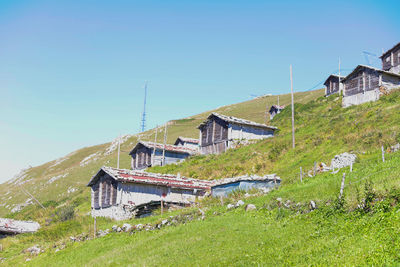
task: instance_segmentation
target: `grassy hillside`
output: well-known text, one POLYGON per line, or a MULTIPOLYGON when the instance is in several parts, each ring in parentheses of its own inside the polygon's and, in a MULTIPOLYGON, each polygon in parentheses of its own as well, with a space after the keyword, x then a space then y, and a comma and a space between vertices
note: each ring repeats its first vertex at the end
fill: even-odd
MULTIPOLYGON (((37 205, 22 189, 26 189, 38 199, 44 203, 48 201, 55 201, 62 203, 73 198, 88 198, 90 190, 85 186, 89 180, 98 170, 102 165, 112 166, 116 166, 117 157, 116 144, 116 140, 112 141, 114 142, 81 149, 70 154, 60 159, 35 167, 29 169, 21 173, 14 179, 0 185, 0 218, 10 214, 12 210, 29 203, 37 205)), ((265 122, 265 107, 276 103, 277 96, 270 96, 227 106, 220 107, 214 111, 229 115, 237 116, 253 120, 259 122, 265 122)), ((177 120, 173 120, 168 123, 168 143, 173 143, 178 136, 194 137, 198 139, 198 131, 196 127, 206 118, 211 111, 186 118, 177 120)), ((121 146, 121 156, 120 167, 129 169, 131 159, 128 153, 137 141, 138 137, 143 140, 147 140, 154 141, 155 133, 155 128, 136 136, 127 136, 121 146)), ((306 103, 324 94, 322 89, 317 91, 304 92, 295 94, 295 100, 299 103, 306 103)), ((290 99, 290 95, 280 95, 280 103, 284 105, 289 104, 290 99)), ((158 142, 162 142, 165 128, 161 127, 158 130, 158 142)), ((18 213, 11 216, 22 218, 18 213)), ((29 212, 21 212, 26 215, 29 212)))
MULTIPOLYGON (((113 233, 104 237, 83 242, 71 242, 69 237, 83 234, 93 236, 93 221, 88 214, 90 210, 89 190, 84 187, 90 177, 103 164, 115 166, 116 160, 115 150, 107 155, 108 144, 83 149, 69 155, 66 160, 55 166, 53 162, 29 170, 27 176, 2 185, 0 190, 15 190, 5 195, 1 192, 1 201, 14 201, 9 196, 21 194, 16 183, 28 180, 23 186, 34 190, 46 207, 46 211, 35 205, 29 205, 20 211, 8 215, 20 219, 32 218, 39 221, 43 227, 38 233, 0 239, 3 249, 0 253, 5 265, 59 266, 102 265, 158 265, 162 263, 169 265, 315 265, 396 265, 399 261, 399 234, 400 168, 399 164, 400 152, 386 154, 386 161, 382 163, 380 148, 382 144, 386 148, 400 141, 400 116, 397 111, 400 106, 400 90, 383 97, 378 101, 344 109, 340 107, 340 96, 322 97, 322 90, 296 95, 296 149, 291 149, 291 131, 290 108, 276 116, 271 124, 281 129, 275 137, 217 155, 196 156, 180 164, 152 168, 151 171, 180 173, 184 175, 205 179, 218 178, 248 173, 262 174, 276 172, 283 180, 282 186, 268 194, 244 198, 242 191, 237 193, 221 205, 220 200, 206 199, 198 206, 206 212, 205 220, 200 220, 198 208, 191 208, 146 218, 128 220, 132 224, 144 223, 155 224, 170 216, 192 215, 196 220, 156 230, 133 233, 113 233), (343 152, 354 152, 358 157, 352 173, 346 168, 335 174, 320 173, 314 177, 305 177, 302 184, 299 179, 300 166, 306 174, 311 170, 315 162, 329 163, 333 156, 343 152), (256 205, 257 211, 245 212, 243 207, 232 210, 225 209, 228 202, 235 203, 239 198, 256 205), (347 173, 344 199, 338 201, 339 189, 343 171, 347 173), (24 250, 36 244, 46 251, 38 256, 32 256, 24 250), (65 212, 72 207, 76 213, 73 219, 63 219, 65 212), (82 159, 94 154, 99 158, 83 166, 82 159), (318 209, 310 211, 310 200, 316 202, 318 209), (68 176, 55 179, 50 183, 51 178, 67 172, 68 176), (72 184, 78 191, 66 193, 72 184)), ((265 104, 275 102, 275 97, 268 97, 219 108, 218 112, 262 122, 265 118, 265 104)), ((206 112, 186 119, 171 121, 169 127, 170 143, 179 135, 196 137, 198 131, 194 128, 210 113, 206 112)), ((115 222, 105 219, 98 219, 98 229, 110 228, 115 222)), ((122 150, 127 152, 133 145, 137 137, 131 136, 123 143, 122 150)), ((154 131, 149 131, 139 137, 150 141, 154 136, 154 131)), ((122 160, 122 167, 129 168, 130 158, 125 154, 122 160)), ((281 101, 289 101, 289 96, 281 96, 281 101)), ((18 201, 25 202, 27 197, 23 196, 18 201)))
MULTIPOLYGON (((287 266, 298 265, 395 265, 399 263, 400 241, 399 229, 400 225, 400 179, 399 152, 387 155, 385 163, 381 162, 379 153, 372 153, 366 158, 355 164, 352 174, 347 167, 337 174, 324 173, 297 183, 286 185, 266 195, 244 198, 242 193, 238 193, 225 201, 224 206, 217 200, 206 200, 199 205, 206 213, 204 220, 195 220, 189 223, 166 227, 159 230, 130 233, 113 233, 98 239, 81 242, 68 242, 65 249, 57 252, 55 247, 47 248, 45 252, 28 262, 28 266, 94 266, 137 265, 155 266, 162 265, 186 266, 191 265, 283 265, 287 266), (257 210, 246 212, 243 207, 231 210, 226 209, 226 203, 234 203, 239 199, 256 205, 257 210), (337 201, 343 171, 347 173, 344 201, 337 201), (311 199, 317 203, 317 209, 312 211, 309 206, 311 199)), ((20 264, 33 257, 25 253, 19 253, 4 264, 9 265, 20 264)), ((161 221, 162 216, 157 216, 149 219, 161 221)), ((164 218, 177 213, 164 213, 164 218)), ((104 222, 102 227, 110 227, 110 223, 104 222)), ((197 209, 192 208, 182 212, 187 213, 197 209)), ((135 223, 144 223, 142 218, 135 223)), ((1 255, 7 257, 7 252, 1 255)))

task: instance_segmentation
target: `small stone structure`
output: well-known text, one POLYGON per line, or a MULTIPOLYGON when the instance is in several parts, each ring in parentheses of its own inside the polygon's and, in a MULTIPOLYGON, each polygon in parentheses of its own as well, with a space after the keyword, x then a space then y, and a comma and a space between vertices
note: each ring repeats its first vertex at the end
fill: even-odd
POLYGON ((352 105, 356 105, 364 103, 378 100, 380 96, 389 92, 393 89, 400 87, 400 74, 393 73, 368 66, 364 65, 358 65, 350 74, 343 78, 344 90, 342 105, 343 107, 347 107, 352 105))
POLYGON ((248 176, 248 175, 231 178, 226 178, 218 180, 215 180, 214 184, 211 188, 211 195, 215 197, 226 197, 231 193, 236 190, 243 190, 258 189, 262 190, 266 192, 270 190, 274 187, 279 185, 281 181, 280 177, 275 174, 260 176, 254 175, 248 176))
POLYGON ((166 145, 158 143, 151 142, 139 141, 132 150, 129 154, 132 156, 131 165, 132 169, 140 170, 145 169, 152 166, 162 166, 182 161, 191 155, 198 153, 198 149, 194 149, 188 146, 179 146, 167 144, 166 145))
POLYGON ((343 80, 344 76, 342 76, 331 74, 333 75, 330 75, 324 83, 324 84, 326 87, 325 92, 325 96, 328 96, 336 93, 340 93, 343 89, 343 85, 341 81, 343 80))
POLYGON ((400 42, 395 45, 395 46, 383 53, 380 57, 382 61, 382 68, 383 70, 395 73, 400 74, 400 42))
POLYGON ((276 127, 266 125, 230 116, 227 116, 216 113, 211 113, 205 121, 198 126, 200 133, 200 154, 218 154, 226 151, 227 149, 232 148, 232 144, 238 140, 255 140, 273 137, 276 127))
POLYGON ((197 151, 199 147, 199 141, 198 139, 182 137, 178 137, 174 144, 175 146, 182 147, 186 147, 197 151))
POLYGON ((202 198, 209 189, 213 183, 209 181, 199 180, 182 177, 178 175, 162 174, 150 173, 142 171, 118 169, 109 167, 102 167, 96 175, 94 175, 88 184, 92 189, 92 216, 100 216, 112 218, 120 220, 150 213, 154 209, 160 207, 160 204, 168 206, 175 205, 186 206, 195 202, 197 198, 202 198))
POLYGON ((3 234, 15 234, 28 233, 32 233, 38 231, 40 228, 40 224, 36 222, 32 221, 24 221, 16 220, 5 218, 0 218, 0 233, 3 234))

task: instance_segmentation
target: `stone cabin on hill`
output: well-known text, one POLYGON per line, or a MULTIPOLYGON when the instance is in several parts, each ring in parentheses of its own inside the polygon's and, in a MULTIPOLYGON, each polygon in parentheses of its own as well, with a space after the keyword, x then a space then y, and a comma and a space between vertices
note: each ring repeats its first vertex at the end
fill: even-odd
POLYGON ((251 121, 229 116, 222 115, 217 113, 211 113, 205 121, 198 126, 200 133, 200 154, 218 154, 224 152, 228 149, 234 147, 235 142, 242 140, 252 140, 268 138, 274 136, 274 133, 277 128, 272 126, 269 126, 251 121))
POLYGON ((162 206, 166 208, 176 206, 188 206, 195 202, 196 198, 200 198, 204 196, 206 192, 210 190, 212 182, 208 181, 192 179, 168 174, 157 174, 134 170, 127 170, 108 167, 102 167, 91 179, 87 186, 91 187, 91 204, 93 217, 107 217, 119 220, 128 219, 134 216, 139 216, 149 214, 153 210, 162 206))
POLYGON ((400 87, 400 74, 397 74, 390 72, 374 68, 370 66, 362 65, 358 65, 352 72, 343 79, 344 91, 342 103, 343 107, 347 107, 352 105, 356 105, 367 102, 374 101, 378 100, 381 95, 388 92, 392 89, 400 87))
POLYGON ((174 144, 175 146, 191 148, 191 149, 198 150, 199 145, 199 141, 198 139, 182 137, 178 137, 175 142, 174 144))
POLYGON ((392 72, 398 74, 400 74, 400 42, 393 47, 385 52, 380 57, 382 61, 382 70, 392 72))
POLYGON ((324 83, 324 84, 326 87, 325 92, 325 96, 328 96, 336 93, 340 93, 343 89, 343 86, 342 81, 344 77, 345 76, 342 76, 331 74, 324 83))
POLYGON ((197 153, 198 153, 198 149, 194 149, 186 146, 179 146, 167 144, 166 145, 158 143, 151 142, 139 141, 129 154, 132 158, 131 163, 131 169, 138 170, 145 169, 152 166, 162 166, 182 161, 188 157, 197 153))
POLYGON ((285 108, 284 106, 276 105, 272 105, 270 109, 269 108, 270 120, 271 120, 285 108))

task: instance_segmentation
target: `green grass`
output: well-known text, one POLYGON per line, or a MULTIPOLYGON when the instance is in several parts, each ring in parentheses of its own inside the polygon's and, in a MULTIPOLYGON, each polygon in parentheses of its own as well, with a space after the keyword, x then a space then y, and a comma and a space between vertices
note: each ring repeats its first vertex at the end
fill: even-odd
MULTIPOLYGON (((296 149, 291 149, 291 109, 286 109, 269 123, 280 128, 275 137, 217 155, 193 157, 178 165, 151 168, 151 171, 179 173, 186 176, 204 179, 220 178, 249 173, 254 174, 277 173, 282 179, 282 186, 267 195, 246 199, 246 203, 253 203, 258 207, 258 211, 247 213, 242 208, 230 211, 219 204, 219 200, 207 199, 200 205, 207 213, 205 221, 196 221, 151 232, 141 232, 133 235, 123 234, 112 234, 106 237, 79 243, 71 243, 68 236, 82 233, 93 234, 92 219, 88 214, 90 210, 90 192, 86 185, 91 176, 95 174, 102 165, 116 166, 116 152, 105 156, 104 151, 110 144, 84 148, 70 155, 67 160, 55 167, 50 167, 54 162, 47 163, 29 170, 24 186, 45 204, 46 211, 35 205, 26 206, 22 211, 7 216, 19 219, 32 219, 41 222, 42 228, 37 234, 21 235, 0 240, 3 247, 0 256, 7 259, 3 264, 10 265, 60 266, 84 265, 186 265, 398 265, 399 194, 400 182, 399 153, 387 154, 385 164, 380 161, 380 145, 386 148, 400 141, 400 116, 397 111, 400 106, 400 92, 396 91, 376 102, 342 109, 340 105, 341 99, 336 95, 325 98, 320 90, 296 94, 296 149), (359 157, 352 174, 347 167, 337 174, 324 173, 312 178, 306 177, 301 184, 298 175, 300 166, 307 174, 316 162, 330 163, 332 156, 343 152, 355 152, 359 157), (57 219, 57 212, 64 205, 73 205, 76 216, 73 220, 62 222, 57 219), (346 172, 345 206, 339 209, 337 199, 343 171, 346 172), (46 252, 26 263, 25 258, 32 258, 23 250, 36 244, 44 247, 46 252), (99 159, 82 167, 79 163, 92 153, 99 153, 99 159), (369 195, 374 197, 368 212, 357 209, 369 195), (53 176, 65 173, 69 175, 51 184, 46 183, 53 176), (277 198, 293 203, 290 209, 277 205, 277 198), (320 207, 316 211, 308 212, 311 199, 320 207), (79 189, 75 193, 66 194, 67 188, 72 187, 79 189), (61 243, 67 247, 60 252, 54 253, 61 243), (367 189, 371 181, 373 190, 367 189)), ((236 116, 265 123, 265 106, 276 102, 275 97, 266 97, 216 109, 219 113, 236 116)), ((168 142, 172 143, 177 136, 198 137, 197 125, 210 113, 206 112, 188 118, 170 121, 168 128, 168 142)), ((27 198, 15 184, 0 184, 0 204, 12 205, 25 202, 27 198)), ((149 130, 138 137, 133 136, 122 145, 121 150, 127 152, 132 148, 138 138, 142 140, 154 140, 154 130, 149 130)), ((133 219, 130 223, 155 223, 169 216, 189 212, 193 209, 167 213, 137 220, 133 219)), ((115 222, 105 219, 98 219, 98 229, 110 228, 115 222)), ((121 167, 130 168, 130 158, 126 152, 121 155, 121 167)), ((11 207, 0 206, 0 216, 9 213, 11 207)), ((289 95, 280 96, 281 103, 288 104, 290 100, 289 95)), ((239 198, 240 194, 226 200, 225 205, 239 198)), ((158 136, 161 142, 163 128, 161 126, 158 136)))
MULTIPOLYGON (((352 174, 345 167, 342 171, 347 173, 344 209, 335 208, 335 201, 339 193, 342 172, 336 174, 324 173, 311 178, 306 178, 303 182, 287 185, 266 195, 244 199, 246 203, 253 203, 258 207, 257 211, 245 212, 243 207, 229 211, 216 200, 208 199, 201 204, 206 213, 205 221, 198 220, 149 232, 144 231, 130 235, 126 233, 114 233, 105 237, 80 243, 72 243, 65 249, 56 253, 52 248, 30 261, 28 265, 37 266, 95 266, 136 265, 157 266, 161 264, 169 266, 206 265, 233 265, 237 266, 260 265, 395 265, 399 264, 400 240, 400 206, 398 202, 400 198, 400 167, 398 163, 400 159, 400 153, 389 154, 384 164, 378 159, 380 154, 376 153, 356 164, 352 174), (365 185, 367 181, 374 184, 373 189, 374 199, 371 212, 354 209, 366 196, 365 185), (279 196, 285 203, 288 199, 292 203, 290 208, 279 207, 276 200, 279 196), (308 206, 311 199, 317 203, 318 209, 310 212, 308 206)), ((6 263, 10 265, 21 263, 27 256, 22 255, 6 263)), ((242 196, 237 195, 233 198, 225 200, 225 205, 229 202, 234 202, 242 196)))

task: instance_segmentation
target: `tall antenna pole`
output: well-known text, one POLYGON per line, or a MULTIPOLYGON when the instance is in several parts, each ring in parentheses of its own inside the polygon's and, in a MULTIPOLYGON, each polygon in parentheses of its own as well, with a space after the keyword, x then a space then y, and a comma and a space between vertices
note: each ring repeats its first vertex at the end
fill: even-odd
POLYGON ((162 166, 165 166, 165 152, 166 148, 167 134, 167 123, 165 124, 164 137, 164 142, 163 151, 162 162, 162 166))
POLYGON ((290 65, 290 71, 291 89, 291 98, 292 116, 292 143, 294 149, 295 147, 295 135, 294 118, 294 103, 293 86, 293 80, 292 69, 292 65, 290 65))
POLYGON ((141 122, 141 132, 144 132, 146 127, 146 108, 147 92, 147 83, 149 82, 145 81, 144 90, 144 101, 142 117, 141 122))

